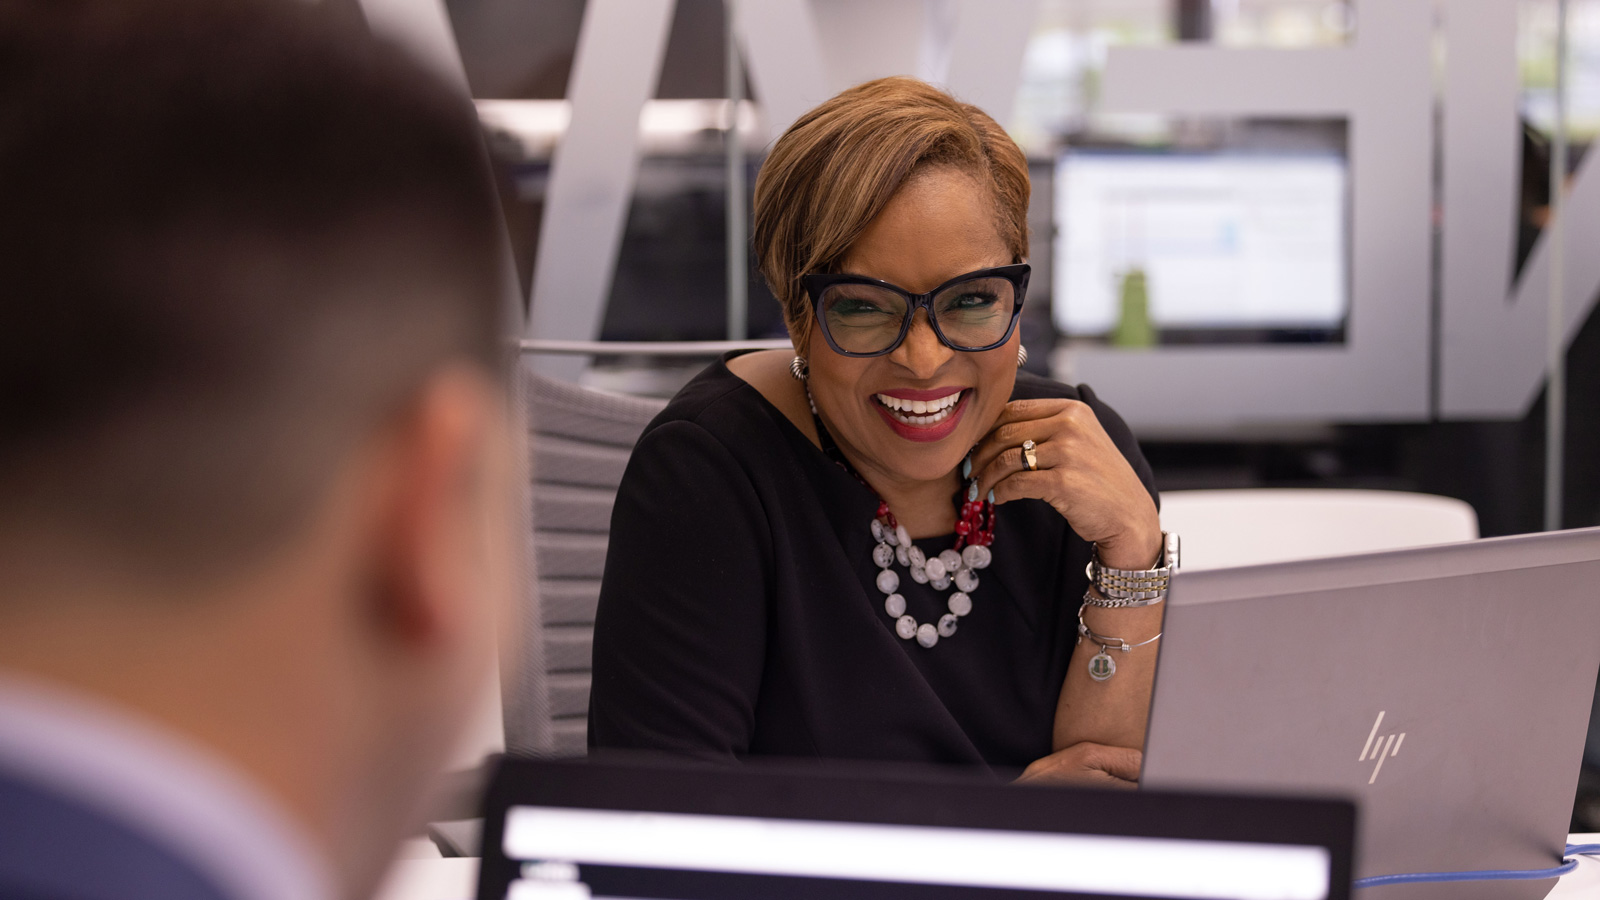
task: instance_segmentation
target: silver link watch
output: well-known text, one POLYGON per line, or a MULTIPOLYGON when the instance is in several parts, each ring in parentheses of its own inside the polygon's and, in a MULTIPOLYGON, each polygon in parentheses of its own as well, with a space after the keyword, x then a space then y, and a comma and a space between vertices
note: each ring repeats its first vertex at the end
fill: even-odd
POLYGON ((1152 568, 1140 570, 1124 570, 1104 566, 1099 562, 1097 547, 1086 568, 1086 574, 1101 596, 1086 593, 1085 604, 1106 608, 1129 608, 1153 605, 1166 599, 1172 576, 1180 566, 1180 539, 1176 533, 1162 532, 1163 550, 1152 568))

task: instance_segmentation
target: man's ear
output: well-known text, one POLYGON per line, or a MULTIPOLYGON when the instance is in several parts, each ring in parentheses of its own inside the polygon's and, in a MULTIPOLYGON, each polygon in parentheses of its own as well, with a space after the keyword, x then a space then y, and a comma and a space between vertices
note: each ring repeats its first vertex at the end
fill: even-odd
POLYGON ((490 445, 498 439, 499 395, 488 377, 474 367, 464 364, 438 370, 421 386, 406 409, 396 418, 386 439, 374 513, 374 613, 385 630, 404 645, 426 653, 470 625, 470 616, 489 613, 487 606, 471 595, 483 589, 481 568, 488 512, 483 508, 490 445))

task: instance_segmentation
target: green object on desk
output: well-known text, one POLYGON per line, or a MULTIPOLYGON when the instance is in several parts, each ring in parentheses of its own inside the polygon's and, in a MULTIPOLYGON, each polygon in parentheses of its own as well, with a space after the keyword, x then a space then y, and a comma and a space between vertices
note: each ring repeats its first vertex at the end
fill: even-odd
POLYGON ((1127 348, 1149 348, 1156 344, 1156 332, 1150 320, 1146 274, 1141 268, 1132 267, 1122 277, 1120 288, 1120 316, 1117 324, 1111 333, 1110 342, 1113 346, 1127 348))

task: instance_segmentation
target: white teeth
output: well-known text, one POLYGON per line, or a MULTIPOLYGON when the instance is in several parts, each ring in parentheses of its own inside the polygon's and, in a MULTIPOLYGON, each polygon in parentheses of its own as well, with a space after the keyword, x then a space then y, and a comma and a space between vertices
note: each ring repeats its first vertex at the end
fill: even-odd
POLYGON ((955 405, 959 402, 962 391, 957 391, 945 397, 926 401, 901 399, 882 394, 876 394, 875 399, 892 412, 895 418, 903 423, 922 426, 936 424, 949 417, 955 405))

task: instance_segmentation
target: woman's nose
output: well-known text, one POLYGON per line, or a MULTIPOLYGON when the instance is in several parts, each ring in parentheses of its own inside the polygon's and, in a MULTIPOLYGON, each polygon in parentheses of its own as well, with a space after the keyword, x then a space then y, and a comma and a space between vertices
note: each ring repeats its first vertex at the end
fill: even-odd
POLYGON ((915 379, 931 379, 955 353, 941 342, 929 321, 926 309, 918 309, 914 315, 910 329, 904 341, 891 355, 892 360, 906 369, 915 379))

